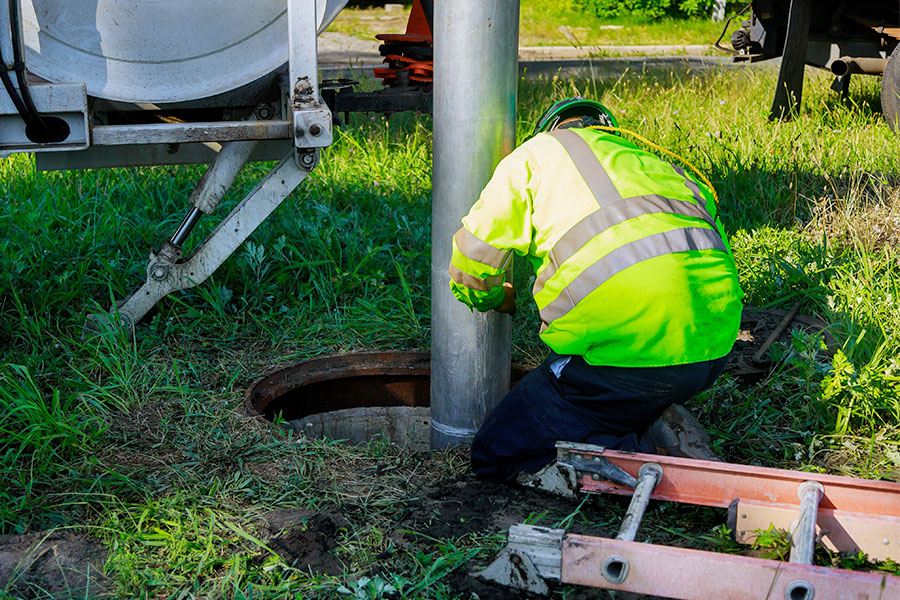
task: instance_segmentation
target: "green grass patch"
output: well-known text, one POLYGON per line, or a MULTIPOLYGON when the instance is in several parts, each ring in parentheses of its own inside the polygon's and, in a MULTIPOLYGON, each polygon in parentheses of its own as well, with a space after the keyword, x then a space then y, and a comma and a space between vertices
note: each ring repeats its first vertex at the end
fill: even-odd
MULTIPOLYGON (((419 540, 404 548, 394 539, 397 514, 420 493, 423 483, 457 475, 467 469, 463 454, 420 455, 377 445, 360 447, 292 439, 276 426, 263 426, 242 413, 242 392, 254 378, 281 364, 325 353, 370 349, 429 349, 431 126, 428 116, 399 115, 389 119, 355 116, 351 127, 340 131, 313 174, 205 284, 163 300, 132 343, 118 335, 81 339, 83 316, 129 294, 144 276, 148 250, 170 236, 187 210, 187 198, 203 167, 163 167, 35 174, 31 156, 14 156, 0 163, 0 413, 0 532, 19 533, 66 525, 101 537, 111 551, 106 570, 121 597, 307 598, 451 597, 453 573, 487 557, 502 543, 494 534, 419 540), (335 577, 312 575, 287 563, 259 526, 261 514, 283 508, 339 512, 351 520, 334 551, 351 566, 335 577)), ((802 335, 776 348, 772 375, 749 387, 726 376, 692 405, 712 434, 715 447, 731 461, 871 477, 897 478, 900 470, 900 370, 894 350, 900 343, 900 253, 897 232, 900 145, 878 114, 878 80, 857 78, 848 104, 829 91, 827 76, 808 71, 802 111, 790 123, 770 123, 766 117, 777 73, 757 67, 709 72, 628 72, 611 77, 531 77, 519 83, 519 141, 550 102, 575 93, 598 98, 616 112, 621 124, 671 149, 707 173, 715 185, 748 303, 787 309, 800 300, 803 312, 826 320, 839 348, 833 359, 823 352, 821 339, 802 335)), ((647 539, 727 550, 716 514, 661 506, 648 516, 647 539)), ((534 302, 523 294, 513 328, 513 359, 534 364, 544 356, 534 302)), ((540 524, 615 528, 615 504, 550 518, 534 507, 540 524)), ((224 214, 271 165, 246 168, 218 214, 224 214)), ((215 225, 215 218, 206 218, 188 241, 195 244, 215 225)), ((523 290, 532 275, 520 260, 515 274, 523 290)))
MULTIPOLYGON (((600 18, 581 9, 577 0, 521 0, 520 11, 519 46, 666 45, 712 45, 720 35, 724 25, 707 18, 683 19, 672 18, 622 17, 600 18)), ((404 33, 410 9, 405 7, 401 10, 386 10, 382 8, 345 8, 327 30, 367 40, 374 40, 377 33, 404 33)))

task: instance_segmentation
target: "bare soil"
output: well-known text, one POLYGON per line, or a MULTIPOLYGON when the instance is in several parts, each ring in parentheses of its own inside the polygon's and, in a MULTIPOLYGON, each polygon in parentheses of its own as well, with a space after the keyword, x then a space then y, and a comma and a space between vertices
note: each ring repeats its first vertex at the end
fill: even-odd
POLYGON ((78 598, 102 598, 111 596, 109 582, 103 574, 103 568, 107 558, 107 550, 99 540, 83 535, 61 531, 0 536, 0 590, 5 590, 10 597, 26 599, 39 598, 57 598, 61 599, 78 598))
MULTIPOLYGON (((426 486, 417 497, 398 504, 389 536, 397 547, 428 552, 436 550, 437 540, 461 538, 468 534, 505 534, 511 525, 528 521, 553 527, 577 510, 577 502, 543 492, 476 480, 472 475, 462 475, 426 486)), ((285 510, 271 513, 265 517, 272 547, 297 568, 309 570, 314 573, 341 574, 342 565, 333 551, 339 545, 338 536, 340 528, 351 527, 350 519, 336 513, 312 514, 308 512, 285 510)), ((480 581, 470 574, 489 565, 492 556, 484 560, 475 560, 447 575, 443 580, 460 598, 502 600, 535 599, 542 597, 506 587, 480 581)), ((614 535, 618 520, 613 518, 604 525, 576 519, 566 525, 567 532, 605 536, 614 535)), ((583 600, 608 597, 608 592, 587 588, 573 588, 565 597, 574 600, 583 600)), ((617 514, 624 514, 628 498, 608 498, 606 507, 620 505, 617 514)), ((635 600, 649 597, 618 592, 614 597, 626 600, 635 600)))
MULTIPOLYGON (((738 376, 747 383, 753 383, 765 377, 771 369, 771 347, 758 361, 753 358, 787 315, 788 311, 769 309, 761 309, 749 306, 744 309, 737 341, 734 346, 725 372, 738 376)), ((834 344, 834 339, 827 330, 827 323, 808 316, 797 315, 772 343, 790 343, 792 332, 797 330, 813 333, 823 332, 826 344, 830 349, 834 344)))
POLYGON ((270 536, 269 547, 285 559, 289 565, 302 570, 336 576, 343 572, 343 565, 333 551, 338 545, 338 530, 348 528, 349 522, 339 513, 316 513, 309 511, 286 509, 269 512, 264 518, 270 536))

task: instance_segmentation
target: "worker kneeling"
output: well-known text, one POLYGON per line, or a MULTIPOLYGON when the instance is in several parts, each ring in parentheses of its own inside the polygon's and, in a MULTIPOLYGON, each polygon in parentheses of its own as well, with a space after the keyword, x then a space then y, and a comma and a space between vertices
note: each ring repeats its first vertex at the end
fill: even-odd
POLYGON ((742 307, 737 271, 709 188, 683 171, 614 133, 618 125, 610 112, 599 103, 576 97, 555 104, 539 119, 534 136, 504 159, 455 234, 450 268, 452 292, 459 300, 479 311, 513 312, 515 291, 506 276, 512 253, 530 258, 537 274, 532 292, 542 317, 541 338, 552 349, 547 359, 519 382, 486 419, 471 445, 472 468, 479 477, 509 481, 521 472, 535 473, 554 459, 557 440, 590 443, 624 451, 657 452, 714 460, 705 432, 680 405, 712 385, 722 372, 738 331, 742 307))

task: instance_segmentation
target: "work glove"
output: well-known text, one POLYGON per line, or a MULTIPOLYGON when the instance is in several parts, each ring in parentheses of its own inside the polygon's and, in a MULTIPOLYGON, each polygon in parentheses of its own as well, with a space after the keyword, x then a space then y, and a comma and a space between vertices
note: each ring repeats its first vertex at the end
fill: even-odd
POLYGON ((503 288, 505 296, 503 301, 495 310, 498 312, 514 316, 516 311, 515 302, 515 295, 516 295, 514 286, 508 282, 503 282, 503 288))

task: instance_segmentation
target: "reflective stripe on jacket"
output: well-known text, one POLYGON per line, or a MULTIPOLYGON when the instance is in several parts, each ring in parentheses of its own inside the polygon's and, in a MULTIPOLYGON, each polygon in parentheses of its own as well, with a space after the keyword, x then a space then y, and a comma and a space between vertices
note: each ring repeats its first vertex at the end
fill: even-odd
POLYGON ((556 353, 582 355, 589 364, 640 367, 677 365, 719 358, 730 352, 738 331, 742 297, 737 272, 709 190, 677 167, 617 136, 595 130, 568 129, 535 136, 503 160, 454 237, 450 269, 452 291, 459 300, 481 311, 498 307, 504 296, 502 284, 512 253, 528 257, 537 273, 533 291, 543 323, 541 337, 556 353))

